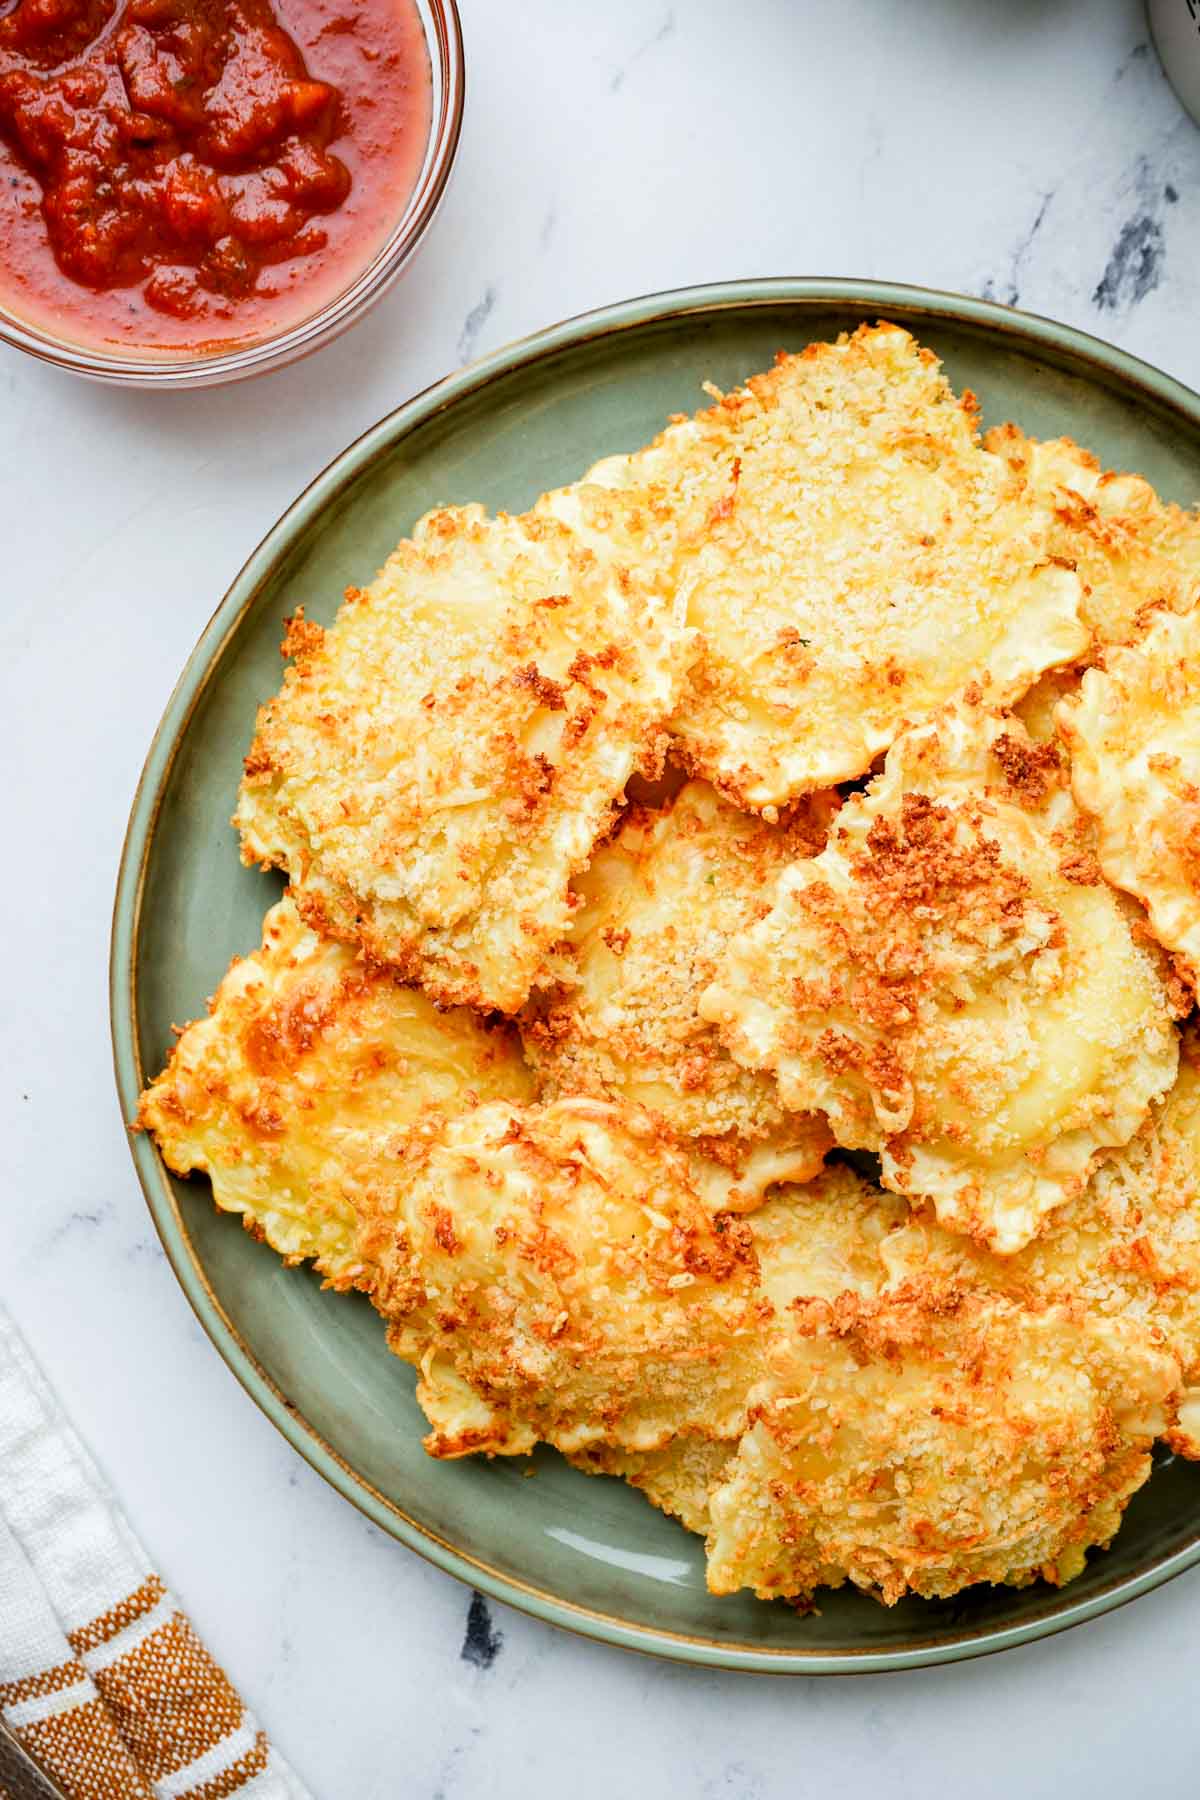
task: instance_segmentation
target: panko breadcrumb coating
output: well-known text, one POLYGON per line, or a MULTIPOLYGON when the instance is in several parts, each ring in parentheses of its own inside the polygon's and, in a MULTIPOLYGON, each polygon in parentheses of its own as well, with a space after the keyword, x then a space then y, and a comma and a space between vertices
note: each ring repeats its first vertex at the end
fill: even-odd
MULTIPOLYGON (((589 1442, 566 1444, 577 1466, 630 1479, 657 1504, 708 1536, 709 1585, 720 1594, 748 1585, 764 1595, 800 1596, 850 1578, 891 1603, 906 1592, 946 1595, 979 1581, 1067 1580, 1082 1567, 1084 1550, 1113 1536, 1126 1500, 1148 1475, 1150 1442, 1171 1427, 1180 1367, 1136 1321, 1088 1319, 1077 1308, 962 1287, 938 1275, 896 1280, 885 1249, 908 1220, 905 1202, 872 1189, 848 1168, 833 1167, 805 1187, 783 1189, 738 1226, 742 1258, 735 1279, 738 1306, 745 1303, 744 1272, 753 1268, 756 1328, 713 1368, 709 1405, 690 1352, 675 1377, 687 1399, 666 1418, 611 1398, 602 1430, 588 1404, 589 1442), (631 1452, 621 1440, 635 1423, 659 1442, 631 1452), (747 1382, 738 1397, 730 1375, 747 1382)), ((528 1419, 579 1387, 604 1391, 617 1342, 636 1349, 642 1374, 658 1371, 664 1325, 677 1320, 670 1283, 654 1297, 639 1227, 633 1279, 619 1292, 601 1273, 610 1238, 589 1205, 596 1192, 589 1184, 565 1231, 570 1274, 589 1268, 592 1293, 564 1292, 562 1332, 546 1347, 513 1337, 510 1323, 475 1322, 481 1341, 500 1350, 493 1379, 505 1392, 522 1386, 525 1356, 537 1364, 536 1389, 519 1408, 528 1419), (563 1356, 585 1316, 591 1325, 589 1353, 563 1356)), ((446 1190, 467 1266, 453 1277, 495 1309, 501 1293, 518 1296, 515 1319, 529 1321, 534 1287, 545 1315, 555 1302, 546 1272, 515 1282, 519 1266, 492 1228, 498 1204, 514 1228, 543 1217, 535 1195, 556 1192, 571 1134, 545 1130, 548 1115, 534 1127, 551 1164, 525 1194, 503 1168, 502 1200, 487 1202, 482 1172, 446 1190)), ((488 1429, 478 1396, 495 1409, 495 1394, 460 1360, 447 1399, 455 1427, 488 1429)), ((493 1108, 473 1114, 471 1137, 486 1129, 493 1108)), ((393 1346, 415 1356, 429 1329, 423 1322, 416 1343, 393 1346)), ((441 1395, 421 1393, 435 1420, 441 1395)), ((608 1175, 607 1145, 592 1168, 608 1175)))
MULTIPOLYGON (((1200 514, 1161 502, 1151 486, 1139 476, 1104 472, 1096 458, 1067 438, 1039 442, 1028 438, 1014 425, 1004 425, 988 433, 984 442, 1030 481, 1032 492, 1053 510, 1052 540, 1059 555, 1074 566, 1084 586, 1080 612, 1094 638, 1088 661, 1104 646, 1135 640, 1162 605, 1186 613, 1200 597, 1200 514)), ((1081 675, 1079 667, 1049 669, 1013 709, 1038 742, 1057 737, 1054 713, 1059 701, 1077 694, 1081 675)))
POLYGON ((577 900, 560 985, 521 1020, 525 1046, 546 1098, 581 1093, 626 1100, 651 1110, 669 1130, 699 1142, 735 1170, 750 1202, 760 1195, 764 1181, 806 1180, 818 1171, 833 1140, 823 1121, 784 1112, 770 1077, 742 1069, 724 1049, 714 1027, 697 1014, 698 995, 712 980, 725 949, 767 909, 773 878, 788 861, 819 852, 839 803, 836 794, 809 797, 777 828, 731 809, 706 783, 692 781, 661 808, 630 807, 615 837, 595 853, 587 870, 574 883, 577 900))
POLYGON ((1105 472, 1095 457, 1068 438, 1040 441, 1027 438, 1015 425, 996 426, 984 439, 987 449, 1003 457, 1052 513, 1051 542, 1054 552, 1074 566, 1083 585, 1080 613, 1098 645, 1128 642, 1139 633, 1141 616, 1147 606, 1163 604, 1177 611, 1189 610, 1200 593, 1200 515, 1163 503, 1148 482, 1133 474, 1105 472))
POLYGON ((721 1026, 733 1055, 748 1068, 774 1071, 786 1106, 825 1113, 840 1144, 879 1151, 886 1186, 934 1201, 941 1221, 1010 1254, 1034 1237, 1047 1213, 1079 1191, 1100 1149, 1126 1143, 1175 1076, 1178 1052, 1165 966, 1136 935, 1125 904, 1104 884, 1068 792, 1056 747, 1034 745, 1016 719, 965 700, 895 744, 879 777, 840 811, 824 852, 781 873, 771 912, 730 948, 722 972, 700 1000, 700 1014, 721 1026))
POLYGON ((1194 990, 1200 983, 1200 610, 1181 615, 1161 608, 1149 616, 1139 642, 1106 650, 1101 665, 1085 672, 1077 695, 1065 698, 1055 716, 1071 750, 1072 783, 1078 804, 1095 818, 1098 859, 1107 879, 1144 902, 1155 938, 1180 959, 1194 990))
POLYGON ((677 1434, 698 1428, 714 1438, 735 1436, 760 1355, 759 1340, 768 1306, 760 1294, 752 1239, 746 1223, 708 1211, 697 1190, 686 1155, 660 1139, 648 1114, 579 1098, 523 1109, 500 1102, 477 1109, 412 1139, 378 1227, 378 1274, 372 1299, 388 1321, 392 1349, 421 1370, 418 1398, 432 1425, 426 1448, 443 1458, 481 1449, 506 1455, 530 1450, 540 1440, 575 1453, 596 1442, 629 1451, 654 1450, 677 1434))
POLYGON ((529 1098, 533 1087, 514 1034, 508 1028, 489 1028, 464 1009, 445 1011, 386 971, 364 964, 343 944, 320 937, 303 923, 291 898, 284 898, 265 915, 262 949, 233 962, 210 1005, 209 1015, 184 1030, 163 1073, 142 1095, 137 1123, 153 1133, 169 1169, 208 1174, 218 1207, 241 1215, 247 1228, 292 1262, 308 1258, 334 1287, 371 1285, 358 1234, 364 1184, 372 1186, 406 1128, 440 1110, 462 1111, 480 1101, 529 1098))
POLYGON ((709 1582, 717 1593, 748 1585, 766 1598, 853 1580, 891 1601, 907 1592, 945 1596, 976 1580, 1066 1582, 1081 1570, 1087 1548, 1110 1541, 1127 1500, 1149 1475, 1149 1439, 1161 1435, 1184 1456, 1200 1457, 1200 1044, 1189 1028, 1177 1084, 1128 1145, 1105 1156, 1084 1192, 1057 1213, 1037 1241, 1012 1257, 996 1257, 838 1168, 796 1194, 770 1202, 753 1224, 763 1278, 800 1326, 772 1337, 772 1369, 750 1399, 750 1426, 736 1453, 710 1454, 702 1509, 695 1453, 689 1452, 689 1480, 670 1446, 647 1483, 682 1489, 694 1526, 709 1534, 709 1582))
MULTIPOLYGON (((742 1366, 750 1385, 766 1374, 768 1349, 777 1331, 789 1331, 789 1309, 798 1301, 834 1301, 845 1293, 873 1296, 891 1276, 880 1252, 890 1235, 910 1219, 904 1200, 874 1190, 848 1167, 830 1165, 807 1185, 781 1187, 745 1222, 757 1261, 760 1310, 757 1359, 742 1366)), ((708 1497, 719 1476, 727 1470, 747 1423, 744 1406, 735 1418, 721 1421, 722 1436, 708 1435, 716 1417, 676 1435, 652 1451, 631 1452, 595 1442, 569 1459, 588 1473, 621 1476, 642 1491, 652 1503, 703 1536, 709 1531, 708 1497)))
POLYGON ((1076 1318, 1063 1306, 1034 1312, 1000 1296, 901 1290, 877 1298, 801 1303, 773 1347, 771 1372, 750 1397, 750 1427, 709 1493, 708 1586, 719 1595, 748 1587, 763 1598, 802 1595, 849 1580, 890 1604, 907 1594, 947 1596, 977 1582, 1066 1581, 1081 1571, 1086 1549, 1112 1539, 1127 1500, 1149 1475, 1151 1443, 1165 1429, 1178 1366, 1129 1325, 1076 1318))
POLYGON ((514 1012, 524 1003, 548 949, 569 924, 568 878, 585 864, 634 768, 656 768, 684 669, 686 639, 653 587, 546 516, 487 518, 478 506, 431 513, 399 547, 369 589, 351 589, 329 630, 296 616, 283 647, 295 659, 279 695, 261 709, 234 820, 242 835, 243 858, 286 868, 302 914, 315 927, 360 947, 444 1003, 514 1012))
POLYGON ((1132 1322, 1180 1362, 1185 1389, 1169 1438, 1174 1449, 1192 1458, 1200 1457, 1200 1044, 1194 1024, 1184 1029, 1179 1080, 1127 1145, 1105 1156, 1081 1195, 1061 1209, 1036 1241, 1011 1258, 997 1259, 915 1215, 899 1221, 881 1242, 880 1253, 893 1283, 938 1272, 940 1278, 963 1285, 999 1289, 1019 1298, 1063 1303, 1079 1313, 1132 1322))
POLYGON ((788 356, 692 419, 675 422, 647 449, 603 461, 571 489, 546 497, 541 506, 597 538, 641 542, 644 563, 669 573, 703 648, 671 725, 684 761, 736 803, 759 812, 865 772, 906 723, 924 719, 973 679, 998 706, 1019 698, 1042 670, 1082 655, 1090 638, 1078 615, 1081 584, 1073 571, 1052 559, 1048 509, 1033 502, 1023 475, 978 445, 974 397, 955 398, 935 357, 898 326, 880 324, 788 356))

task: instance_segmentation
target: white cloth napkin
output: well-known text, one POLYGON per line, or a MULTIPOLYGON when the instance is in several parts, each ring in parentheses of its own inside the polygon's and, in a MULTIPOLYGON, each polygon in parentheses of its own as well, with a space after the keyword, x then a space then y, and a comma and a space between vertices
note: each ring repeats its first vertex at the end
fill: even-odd
POLYGON ((307 1800, 306 1790, 270 1743, 149 1562, 106 1484, 8 1316, 0 1308, 0 1711, 16 1736, 73 1800, 307 1800))

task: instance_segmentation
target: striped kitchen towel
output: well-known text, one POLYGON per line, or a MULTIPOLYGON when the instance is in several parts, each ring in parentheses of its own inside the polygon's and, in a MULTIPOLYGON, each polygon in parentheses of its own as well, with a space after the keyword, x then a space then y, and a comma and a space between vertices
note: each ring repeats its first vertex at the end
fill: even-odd
POLYGON ((8 1316, 0 1308, 0 1712, 17 1739, 72 1800, 307 1800, 305 1790, 268 1740, 149 1562, 100 1474, 8 1316))

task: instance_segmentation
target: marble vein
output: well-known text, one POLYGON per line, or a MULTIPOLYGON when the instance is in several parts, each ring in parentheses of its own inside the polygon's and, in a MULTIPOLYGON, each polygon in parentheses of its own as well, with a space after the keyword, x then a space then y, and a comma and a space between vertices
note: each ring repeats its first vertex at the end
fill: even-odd
POLYGON ((982 299, 997 300, 1015 307, 1020 301, 1022 276, 1025 265, 1044 223, 1054 195, 1052 189, 1043 193, 1033 221, 1009 255, 1007 277, 1000 281, 988 277, 980 290, 982 299))
POLYGON ((494 1625, 488 1602, 478 1590, 472 1590, 467 1615, 465 1634, 460 1653, 461 1660, 481 1670, 490 1670, 496 1662, 504 1642, 503 1633, 494 1625))
POLYGON ((1107 262, 1092 295, 1093 304, 1102 312, 1119 313, 1128 311, 1156 289, 1162 281, 1166 254, 1166 240, 1162 217, 1165 206, 1176 203, 1169 195, 1179 196, 1171 183, 1164 184, 1148 157, 1138 157, 1131 178, 1135 207, 1122 223, 1107 262))
POLYGON ((610 79, 609 91, 614 94, 620 91, 633 68, 650 52, 670 38, 676 30, 676 13, 672 8, 665 15, 656 31, 635 50, 628 59, 615 70, 610 79))
POLYGON ((460 367, 473 359, 480 336, 495 308, 498 296, 496 285, 489 283, 481 297, 467 314, 459 337, 457 349, 460 367))

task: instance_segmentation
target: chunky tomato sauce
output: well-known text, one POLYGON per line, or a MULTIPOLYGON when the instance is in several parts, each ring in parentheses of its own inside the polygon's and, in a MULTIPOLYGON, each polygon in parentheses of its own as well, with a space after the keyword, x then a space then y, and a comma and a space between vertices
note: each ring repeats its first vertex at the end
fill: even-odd
POLYGON ((215 0, 0 0, 0 294, 12 311, 76 339, 126 347, 191 348, 250 340, 299 321, 347 284, 368 260, 402 211, 420 169, 429 133, 431 83, 423 33, 410 0, 215 0))

